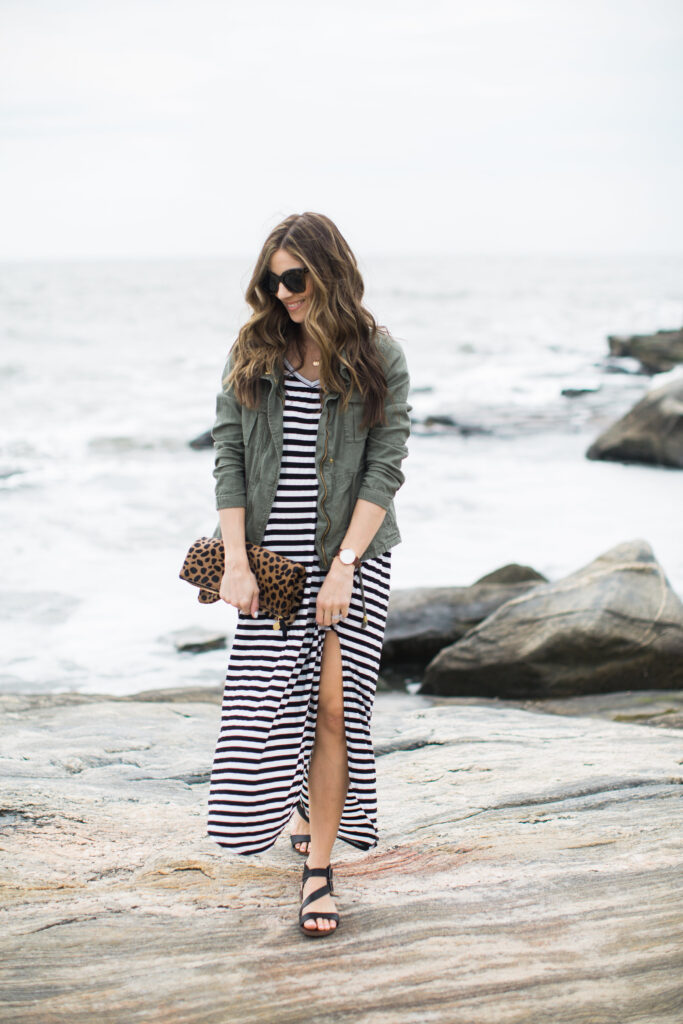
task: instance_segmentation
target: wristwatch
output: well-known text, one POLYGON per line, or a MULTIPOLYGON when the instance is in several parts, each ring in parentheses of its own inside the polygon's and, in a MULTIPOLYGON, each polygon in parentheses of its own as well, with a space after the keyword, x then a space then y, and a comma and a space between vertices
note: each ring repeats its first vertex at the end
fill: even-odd
POLYGON ((362 564, 360 559, 352 548, 340 548, 337 554, 343 565, 353 565, 357 567, 362 564))

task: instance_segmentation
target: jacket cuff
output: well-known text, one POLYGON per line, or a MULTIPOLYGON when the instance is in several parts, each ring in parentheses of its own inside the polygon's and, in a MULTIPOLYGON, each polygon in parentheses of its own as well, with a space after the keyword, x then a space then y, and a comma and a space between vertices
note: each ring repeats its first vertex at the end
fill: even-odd
POLYGON ((370 486, 362 485, 358 493, 357 497, 378 505, 386 511, 389 507, 394 495, 388 495, 385 491, 375 490, 370 486))
POLYGON ((216 493, 216 509, 241 507, 246 508, 246 498, 244 494, 238 494, 234 493, 216 493))

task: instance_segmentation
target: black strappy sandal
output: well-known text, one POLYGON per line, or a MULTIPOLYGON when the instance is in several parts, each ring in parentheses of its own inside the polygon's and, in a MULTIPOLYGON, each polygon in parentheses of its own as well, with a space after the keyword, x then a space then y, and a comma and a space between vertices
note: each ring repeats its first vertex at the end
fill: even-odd
MULTIPOLYGON (((291 847, 300 855, 307 856, 309 851, 303 851, 296 848, 296 843, 307 842, 310 844, 311 838, 311 834, 294 834, 290 836, 291 847)), ((302 818, 308 823, 309 819, 306 818, 303 807, 300 802, 296 804, 296 809, 302 818)))
POLYGON ((331 864, 324 868, 311 868, 304 864, 303 875, 301 886, 301 894, 303 898, 303 887, 309 877, 318 875, 326 878, 327 882, 304 899, 299 912, 299 926, 303 933, 311 937, 323 937, 334 933, 340 928, 340 917, 338 913, 324 912, 311 912, 303 913, 305 907, 325 894, 334 895, 333 888, 333 874, 331 864), (315 929, 308 929, 303 925, 306 920, 321 918, 336 921, 336 927, 325 930, 315 929))

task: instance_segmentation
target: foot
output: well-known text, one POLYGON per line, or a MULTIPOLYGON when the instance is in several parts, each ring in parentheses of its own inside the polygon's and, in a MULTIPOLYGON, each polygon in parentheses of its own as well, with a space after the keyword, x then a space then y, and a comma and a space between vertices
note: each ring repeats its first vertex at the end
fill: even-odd
MULTIPOLYGON (((334 899, 327 893, 308 904, 305 909, 306 913, 324 912, 334 913, 338 911, 334 899)), ((308 919, 303 923, 303 928, 313 931, 330 931, 336 929, 338 922, 322 917, 308 919)), ((319 876, 310 876, 303 885, 302 900, 325 884, 325 880, 319 876)), ((311 867, 324 865, 307 865, 311 867)))
MULTIPOLYGON (((289 835, 305 834, 309 834, 310 830, 309 822, 304 819, 296 808, 291 819, 292 827, 289 835)), ((309 841, 301 841, 293 844, 295 849, 302 854, 307 854, 309 851, 309 841)))

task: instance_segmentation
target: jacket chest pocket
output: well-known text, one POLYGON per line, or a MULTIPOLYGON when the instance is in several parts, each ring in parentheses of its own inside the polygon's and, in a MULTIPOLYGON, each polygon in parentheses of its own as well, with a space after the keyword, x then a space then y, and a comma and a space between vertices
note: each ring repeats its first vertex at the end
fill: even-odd
POLYGON ((244 446, 244 460, 246 481, 249 486, 253 485, 260 477, 264 461, 264 442, 267 435, 267 419, 265 411, 259 410, 243 409, 242 427, 244 446))
POLYGON ((364 401, 351 399, 344 413, 344 436, 346 441, 350 443, 364 443, 368 434, 368 426, 361 426, 364 414, 364 401))

